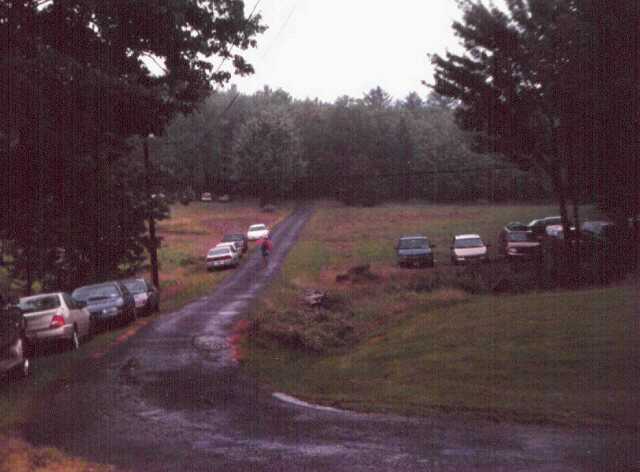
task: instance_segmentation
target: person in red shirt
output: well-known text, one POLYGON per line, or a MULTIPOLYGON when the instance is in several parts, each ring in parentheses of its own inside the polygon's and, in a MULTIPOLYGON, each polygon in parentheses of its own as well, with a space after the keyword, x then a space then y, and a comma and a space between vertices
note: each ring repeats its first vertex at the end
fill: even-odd
POLYGON ((262 238, 259 242, 264 264, 265 268, 268 264, 268 258, 273 248, 273 246, 269 236, 265 237, 267 238, 262 238))

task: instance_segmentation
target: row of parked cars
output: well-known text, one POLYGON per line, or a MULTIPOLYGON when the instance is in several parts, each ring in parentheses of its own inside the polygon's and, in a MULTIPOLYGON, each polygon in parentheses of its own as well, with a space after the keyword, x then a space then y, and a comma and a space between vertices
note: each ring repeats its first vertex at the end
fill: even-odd
POLYGON ((0 374, 8 372, 14 376, 27 376, 30 371, 30 358, 34 348, 40 345, 56 343, 70 350, 77 350, 82 342, 100 328, 112 323, 123 324, 133 321, 140 315, 150 314, 159 310, 159 295, 157 289, 144 278, 124 279, 79 287, 71 293, 63 292, 51 292, 20 298, 16 304, 0 306, 0 374))
MULTIPOLYGON (((530 259, 539 254, 544 243, 550 241, 559 241, 564 239, 564 233, 561 219, 558 215, 533 220, 528 224, 517 222, 508 223, 498 234, 498 254, 510 260, 530 259)), ((433 250, 436 246, 430 242, 426 235, 403 236, 399 239, 395 247, 398 264, 402 266, 420 266, 433 267, 435 262, 433 250)), ((489 261, 488 250, 491 244, 485 244, 479 234, 461 234, 453 236, 450 247, 450 258, 453 265, 489 261)), ((621 232, 614 223, 607 221, 585 221, 580 226, 580 233, 572 226, 572 237, 578 236, 582 242, 605 245, 615 243, 621 236, 621 232)))
POLYGON ((208 251, 206 258, 206 266, 207 270, 221 269, 229 267, 238 267, 241 258, 248 250, 248 242, 258 240, 264 238, 268 238, 270 233, 269 230, 265 224, 255 224, 250 226, 246 234, 240 233, 230 233, 223 236, 222 241, 208 251))

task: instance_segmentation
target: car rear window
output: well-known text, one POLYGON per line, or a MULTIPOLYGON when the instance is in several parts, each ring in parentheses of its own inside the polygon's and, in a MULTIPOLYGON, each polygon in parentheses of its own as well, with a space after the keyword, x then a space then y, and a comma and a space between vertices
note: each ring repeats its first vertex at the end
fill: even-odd
POLYGON ((522 242, 532 240, 530 233, 526 232, 510 232, 512 233, 508 233, 507 238, 509 241, 513 241, 522 242))
POLYGON ((146 283, 142 280, 129 280, 131 281, 127 281, 123 282, 125 286, 132 294, 136 294, 146 292, 147 288, 146 283))
POLYGON ((254 225, 249 228, 251 232, 252 231, 257 231, 266 229, 266 226, 261 224, 262 225, 254 225))
POLYGON ((424 238, 417 238, 413 239, 401 239, 398 247, 401 249, 423 249, 428 247, 428 240, 424 238))
POLYGON ((484 245, 480 238, 466 238, 462 239, 456 239, 454 243, 454 248, 470 248, 483 247, 484 245))
POLYGON ((224 242, 231 242, 240 241, 244 240, 243 235, 237 234, 231 234, 229 235, 225 235, 222 240, 224 242))
POLYGON ((208 256, 214 256, 227 255, 231 252, 230 249, 225 247, 226 248, 217 248, 209 251, 208 256))
POLYGON ((18 306, 24 313, 30 313, 54 309, 60 307, 60 300, 58 295, 49 295, 45 296, 30 298, 20 299, 18 306))
POLYGON ((116 286, 112 284, 107 284, 103 285, 89 286, 76 289, 72 294, 72 298, 83 301, 95 300, 99 300, 120 297, 120 294, 116 286))

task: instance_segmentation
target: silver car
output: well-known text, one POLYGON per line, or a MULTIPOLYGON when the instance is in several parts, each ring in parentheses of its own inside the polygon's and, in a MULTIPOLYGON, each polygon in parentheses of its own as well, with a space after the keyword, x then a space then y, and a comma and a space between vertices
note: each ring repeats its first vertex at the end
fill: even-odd
POLYGON ((209 250, 206 259, 206 266, 209 271, 213 270, 214 268, 237 267, 240 261, 238 253, 231 247, 227 246, 216 247, 209 250))
POLYGON ((29 343, 33 345, 48 342, 64 342, 72 351, 79 348, 81 339, 89 335, 91 331, 89 311, 64 292, 57 292, 25 297, 19 300, 18 306, 23 313, 26 324, 25 334, 29 343))

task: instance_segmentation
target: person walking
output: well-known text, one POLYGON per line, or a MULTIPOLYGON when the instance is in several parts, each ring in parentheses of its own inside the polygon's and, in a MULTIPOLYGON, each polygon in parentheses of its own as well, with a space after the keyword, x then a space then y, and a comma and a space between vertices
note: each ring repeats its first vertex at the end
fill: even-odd
POLYGON ((259 244, 262 254, 264 267, 268 267, 268 258, 273 248, 272 242, 269 235, 259 240, 259 244))

